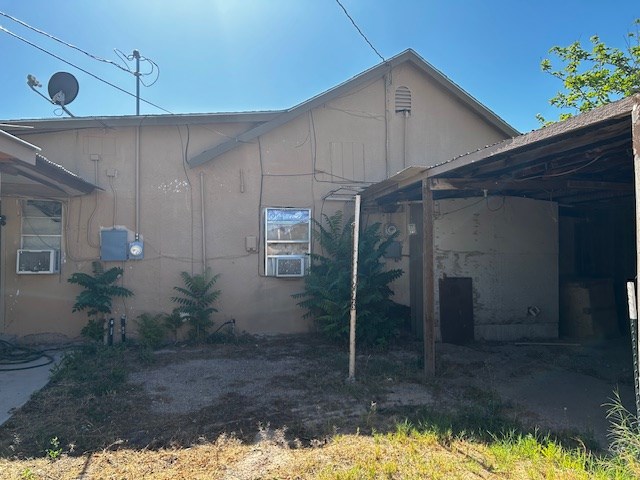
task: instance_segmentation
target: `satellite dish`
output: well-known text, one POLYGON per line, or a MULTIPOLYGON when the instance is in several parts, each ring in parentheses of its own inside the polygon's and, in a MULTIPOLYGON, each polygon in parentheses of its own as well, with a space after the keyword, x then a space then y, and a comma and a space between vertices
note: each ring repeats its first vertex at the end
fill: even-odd
POLYGON ((51 78, 48 83, 48 93, 53 103, 59 105, 63 106, 70 104, 77 96, 79 89, 79 85, 77 80, 72 74, 65 72, 56 72, 51 78))

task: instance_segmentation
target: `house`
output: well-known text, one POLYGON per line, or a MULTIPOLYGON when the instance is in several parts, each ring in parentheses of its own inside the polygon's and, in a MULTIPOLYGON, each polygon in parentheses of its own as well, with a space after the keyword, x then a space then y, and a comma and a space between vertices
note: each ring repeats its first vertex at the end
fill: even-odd
MULTIPOLYGON (((3 294, 0 298, 0 334, 19 337, 53 334, 76 337, 87 320, 84 314, 71 312, 78 290, 66 280, 77 271, 90 272, 94 259, 125 269, 120 283, 136 294, 126 301, 116 300, 114 316, 170 311, 173 287, 181 284, 180 271, 198 273, 207 268, 220 275, 217 324, 234 317, 238 329, 254 333, 291 333, 308 331, 310 326, 291 294, 301 291, 309 253, 315 247, 309 233, 310 221, 340 209, 353 212, 353 195, 370 186, 389 181, 395 173, 414 166, 433 167, 471 151, 512 137, 519 133, 417 55, 410 49, 289 110, 264 112, 42 119, 12 121, 4 128, 11 136, 11 144, 21 145, 42 164, 57 164, 67 182, 81 182, 70 191, 58 189, 46 179, 35 187, 9 188, 11 169, 2 172, 2 213, 7 221, 1 232, 0 263, 3 294), (42 149, 46 162, 34 145, 42 149)), ((414 237, 409 231, 417 205, 412 201, 368 209, 364 221, 377 222, 400 232, 398 257, 386 260, 408 272, 394 286, 396 301, 409 305, 415 293, 410 278, 417 273, 411 266, 414 237)), ((538 212, 549 212, 548 201, 539 201, 538 212)), ((16 156, 9 148, 3 155, 15 163, 16 156)))

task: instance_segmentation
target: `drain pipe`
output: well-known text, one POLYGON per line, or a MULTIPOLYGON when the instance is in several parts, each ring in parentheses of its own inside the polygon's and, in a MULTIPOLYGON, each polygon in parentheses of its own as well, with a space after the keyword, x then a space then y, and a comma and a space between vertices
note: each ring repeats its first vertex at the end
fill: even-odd
POLYGON ((202 239, 202 269, 203 275, 206 271, 206 264, 207 260, 206 253, 206 249, 205 210, 205 203, 204 180, 204 173, 200 171, 200 183, 201 217, 202 239))
POLYGON ((140 225, 140 125, 138 125, 136 129, 135 164, 135 240, 138 241, 139 239, 140 225))

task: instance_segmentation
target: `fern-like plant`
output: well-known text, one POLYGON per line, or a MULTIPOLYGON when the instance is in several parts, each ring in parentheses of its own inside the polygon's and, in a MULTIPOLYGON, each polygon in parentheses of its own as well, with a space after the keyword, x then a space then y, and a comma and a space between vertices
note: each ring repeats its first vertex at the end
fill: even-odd
MULTIPOLYGON (((343 213, 339 211, 331 216, 324 215, 325 226, 314 220, 314 237, 320 245, 324 254, 311 254, 312 266, 305 278, 305 290, 293 296, 302 300, 297 304, 307 310, 305 317, 313 317, 320 332, 331 339, 339 340, 348 339, 351 295, 351 270, 353 239, 352 218, 343 223, 343 213)), ((399 321, 390 313, 395 304, 391 299, 393 292, 388 285, 404 273, 401 269, 386 269, 380 260, 395 237, 382 239, 379 222, 366 227, 359 235, 359 244, 357 307, 357 332, 356 337, 360 343, 371 345, 385 345, 397 333, 399 321)))
POLYGON ((129 297, 133 295, 132 291, 124 287, 115 284, 123 272, 122 268, 115 267, 105 270, 101 262, 95 261, 91 264, 93 275, 80 272, 73 273, 67 282, 79 285, 85 289, 77 295, 72 311, 86 311, 89 318, 88 324, 82 330, 82 335, 100 342, 103 336, 105 316, 111 313, 113 297, 129 297))
POLYGON ((207 331, 214 323, 211 319, 212 313, 219 311, 213 306, 220 294, 220 290, 213 289, 220 274, 212 276, 209 268, 205 273, 201 274, 192 275, 187 272, 180 272, 185 287, 174 287, 174 289, 182 295, 170 298, 171 300, 178 305, 179 312, 185 314, 187 319, 191 326, 190 336, 193 340, 202 341, 206 339, 207 331))
POLYGON ((166 314, 164 318, 164 324, 165 328, 171 332, 174 342, 177 343, 178 341, 178 332, 184 323, 184 320, 181 314, 179 307, 174 308, 170 314, 166 314))
POLYGON ((153 314, 144 312, 137 317, 136 322, 138 329, 138 339, 141 345, 153 349, 159 348, 163 343, 165 338, 165 334, 167 330, 164 321, 166 314, 153 314))

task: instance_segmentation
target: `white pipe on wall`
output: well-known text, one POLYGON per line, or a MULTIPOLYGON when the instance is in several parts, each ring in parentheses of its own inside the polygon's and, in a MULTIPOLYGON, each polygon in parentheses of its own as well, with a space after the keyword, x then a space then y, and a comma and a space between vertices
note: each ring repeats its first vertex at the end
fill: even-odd
POLYGON ((136 128, 135 167, 135 235, 137 241, 139 239, 140 227, 140 124, 136 128))
POLYGON ((202 273, 205 274, 207 265, 206 264, 207 260, 206 253, 206 239, 205 216, 205 203, 204 180, 204 173, 200 171, 200 189, 201 211, 201 217, 202 239, 202 273))

